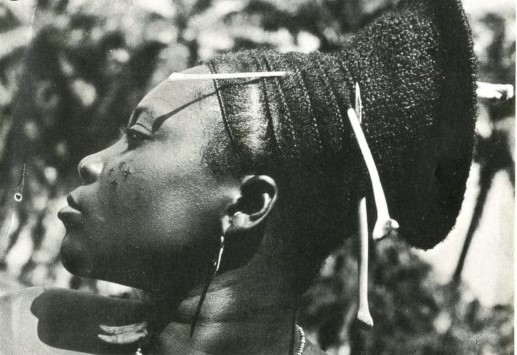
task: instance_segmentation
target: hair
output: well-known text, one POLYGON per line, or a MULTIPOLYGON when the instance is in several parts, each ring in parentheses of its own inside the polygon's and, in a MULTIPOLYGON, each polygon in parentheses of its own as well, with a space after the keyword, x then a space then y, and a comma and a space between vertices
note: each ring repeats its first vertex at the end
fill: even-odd
MULTIPOLYGON (((356 178, 363 167, 356 162, 363 158, 357 146, 348 142, 354 138, 345 134, 345 116, 341 115, 346 106, 340 108, 336 103, 331 116, 327 116, 322 126, 312 110, 328 111, 328 107, 317 106, 321 100, 314 100, 306 87, 300 89, 303 96, 293 95, 292 89, 283 85, 303 85, 303 75, 296 64, 288 68, 301 83, 283 83, 282 79, 250 80, 230 84, 216 83, 223 116, 223 124, 213 136, 206 155, 215 174, 220 175, 229 173, 237 177, 253 174, 268 175, 275 179, 279 188, 275 232, 283 235, 279 252, 289 252, 285 255, 289 262, 293 257, 304 262, 304 266, 315 272, 324 258, 342 242, 353 221, 350 217, 359 195, 348 187, 356 184, 356 178), (282 122, 277 121, 282 116, 282 122)), ((286 55, 264 50, 241 52, 217 58, 225 61, 234 60, 250 64, 250 71, 274 70, 266 66, 274 57, 287 59, 291 56, 299 58, 298 66, 308 59, 297 53, 286 55)), ((209 66, 215 71, 212 61, 209 66)), ((217 70, 221 72, 229 72, 223 69, 217 70)), ((248 71, 247 67, 238 70, 248 71)))
POLYGON ((458 0, 405 1, 397 12, 390 12, 356 35, 347 48, 337 53, 280 53, 270 50, 253 50, 221 55, 207 63, 213 73, 227 72, 288 71, 287 76, 256 79, 214 80, 224 124, 214 138, 210 149, 214 173, 231 173, 237 176, 248 174, 269 174, 279 182, 282 217, 289 230, 290 247, 307 261, 318 263, 351 232, 358 200, 363 196, 371 197, 370 180, 346 114, 351 106, 356 81, 361 85, 365 114, 363 125, 385 189, 390 210, 401 225, 400 233, 410 244, 423 248, 428 248, 443 240, 454 224, 462 202, 472 154, 475 110, 475 64, 470 33, 461 5, 458 0))

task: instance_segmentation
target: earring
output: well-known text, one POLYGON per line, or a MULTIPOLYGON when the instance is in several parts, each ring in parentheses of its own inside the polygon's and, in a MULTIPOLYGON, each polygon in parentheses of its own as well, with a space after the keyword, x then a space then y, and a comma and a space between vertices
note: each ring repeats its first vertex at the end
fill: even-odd
POLYGON ((216 274, 219 270, 223 253, 224 249, 224 236, 223 234, 220 238, 220 247, 217 260, 216 259, 215 266, 215 272, 216 274))
POLYGON ((148 336, 147 334, 146 336, 140 339, 138 343, 138 347, 136 351, 135 350, 135 355, 144 355, 143 350, 143 349, 148 342, 149 341, 148 336))
POLYGON ((218 255, 216 261, 215 259, 211 265, 212 267, 209 268, 208 271, 204 287, 193 319, 191 324, 190 331, 190 338, 193 335, 197 321, 198 320, 201 308, 204 301, 210 284, 212 280, 219 270, 221 263, 223 253, 224 249, 224 234, 220 238, 220 243, 218 255))

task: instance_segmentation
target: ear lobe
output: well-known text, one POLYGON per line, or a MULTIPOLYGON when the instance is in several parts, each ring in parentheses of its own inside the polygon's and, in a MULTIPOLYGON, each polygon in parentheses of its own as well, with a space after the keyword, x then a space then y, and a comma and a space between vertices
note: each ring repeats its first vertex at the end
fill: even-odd
POLYGON ((231 206, 228 210, 228 214, 225 218, 227 222, 225 224, 228 228, 228 232, 233 232, 242 231, 254 228, 263 222, 272 210, 276 203, 278 190, 275 181, 268 176, 263 175, 255 176, 245 178, 241 186, 241 194, 236 203, 231 206))

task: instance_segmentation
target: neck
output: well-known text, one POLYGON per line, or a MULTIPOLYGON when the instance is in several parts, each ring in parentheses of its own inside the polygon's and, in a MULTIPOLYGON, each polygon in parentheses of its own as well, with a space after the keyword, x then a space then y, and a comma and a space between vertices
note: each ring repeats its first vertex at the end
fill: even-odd
POLYGON ((299 294, 288 288, 284 273, 272 271, 269 266, 267 271, 252 261, 248 265, 215 276, 207 292, 192 336, 191 327, 203 290, 203 284, 195 289, 172 310, 168 311, 169 317, 164 328, 154 342, 153 353, 211 354, 232 353, 261 354, 284 355, 295 353, 300 340, 294 325, 299 294))

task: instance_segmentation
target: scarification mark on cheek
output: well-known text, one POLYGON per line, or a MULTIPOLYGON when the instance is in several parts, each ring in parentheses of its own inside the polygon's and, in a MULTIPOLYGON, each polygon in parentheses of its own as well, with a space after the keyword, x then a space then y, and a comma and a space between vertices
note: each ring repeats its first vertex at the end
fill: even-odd
POLYGON ((130 176, 134 174, 134 169, 132 169, 130 165, 126 162, 119 162, 116 166, 109 169, 107 175, 106 179, 112 188, 116 188, 120 184, 126 181, 130 176))
POLYGON ((108 171, 107 177, 106 179, 112 188, 116 188, 118 186, 118 182, 117 181, 116 176, 114 176, 115 172, 115 169, 114 168, 110 168, 108 171))
POLYGON ((125 180, 127 180, 128 177, 133 174, 133 171, 129 165, 125 162, 121 162, 118 167, 121 172, 124 179, 125 180))

